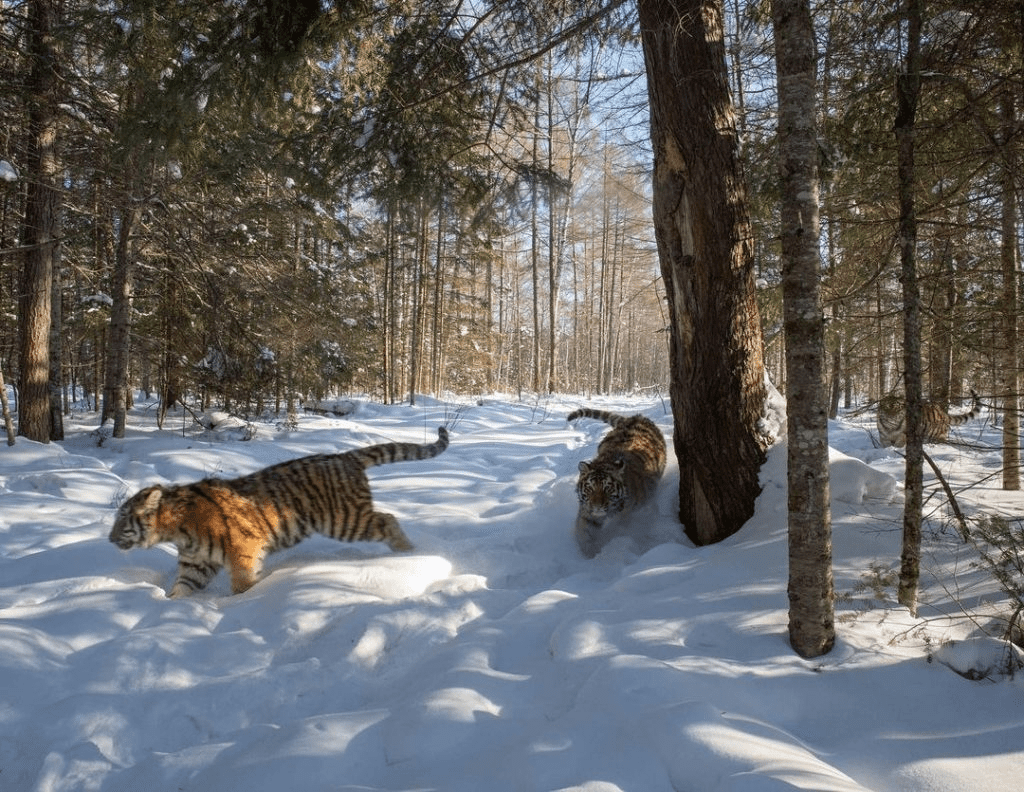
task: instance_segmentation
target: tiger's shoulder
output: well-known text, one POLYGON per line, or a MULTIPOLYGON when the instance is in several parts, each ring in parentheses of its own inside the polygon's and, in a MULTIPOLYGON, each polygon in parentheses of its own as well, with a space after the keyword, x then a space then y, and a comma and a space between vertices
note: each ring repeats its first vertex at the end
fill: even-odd
POLYGON ((641 467, 651 474, 660 476, 666 464, 666 445, 662 431, 652 420, 641 414, 626 416, 608 411, 581 408, 567 416, 570 421, 585 417, 597 419, 608 424, 613 428, 600 442, 595 463, 601 463, 611 460, 618 464, 625 463, 641 467))

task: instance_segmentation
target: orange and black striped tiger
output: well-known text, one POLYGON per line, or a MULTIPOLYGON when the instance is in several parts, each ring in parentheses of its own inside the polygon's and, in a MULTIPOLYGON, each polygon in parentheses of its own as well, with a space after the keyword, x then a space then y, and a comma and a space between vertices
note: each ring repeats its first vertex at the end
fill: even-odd
POLYGON ((581 552, 588 558, 594 557, 604 543, 602 529, 608 519, 625 512, 650 498, 662 476, 666 463, 666 446, 661 430, 649 419, 639 414, 629 417, 610 412, 583 408, 575 411, 566 418, 571 421, 584 417, 602 420, 614 428, 601 440, 595 460, 580 462, 577 489, 579 507, 574 533, 581 552))
MULTIPOLYGON (((977 394, 972 390, 972 406, 965 414, 951 415, 941 407, 931 402, 925 402, 922 406, 922 435, 924 443, 947 443, 950 426, 961 425, 974 418, 980 410, 981 405, 977 394)), ((906 442, 906 413, 904 399, 891 393, 880 400, 876 420, 881 447, 903 447, 906 442)))
POLYGON ((343 541, 385 541, 394 552, 414 548, 393 515, 374 510, 366 469, 373 466, 400 461, 429 459, 443 452, 450 442, 446 428, 438 428, 438 440, 431 444, 387 443, 336 454, 312 455, 280 463, 235 479, 209 479, 181 486, 152 486, 141 490, 119 508, 109 539, 123 550, 169 542, 176 544, 179 552, 177 578, 168 596, 179 597, 204 588, 224 565, 229 569, 233 593, 245 592, 258 580, 266 554, 292 546, 314 532, 343 541))

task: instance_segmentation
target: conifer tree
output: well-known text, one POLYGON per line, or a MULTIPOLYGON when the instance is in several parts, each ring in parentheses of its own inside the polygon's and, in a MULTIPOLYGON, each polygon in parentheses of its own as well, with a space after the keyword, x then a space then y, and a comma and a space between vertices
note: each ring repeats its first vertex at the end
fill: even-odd
POLYGON ((30 0, 27 21, 29 72, 26 98, 27 102, 28 137, 26 178, 28 185, 21 243, 24 257, 19 304, 20 352, 19 433, 32 440, 49 442, 53 433, 60 430, 52 422, 50 383, 50 332, 54 307, 52 297, 54 270, 58 260, 59 215, 57 135, 61 64, 57 32, 59 5, 53 0, 30 0))

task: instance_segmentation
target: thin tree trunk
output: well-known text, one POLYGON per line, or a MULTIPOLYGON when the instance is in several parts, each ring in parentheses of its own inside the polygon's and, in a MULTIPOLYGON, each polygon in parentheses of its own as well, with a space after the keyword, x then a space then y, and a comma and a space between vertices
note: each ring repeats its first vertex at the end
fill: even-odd
POLYGON ((557 334, 556 319, 558 296, 558 279, 557 218, 558 189, 555 184, 554 157, 553 84, 552 69, 552 58, 550 52, 546 59, 547 95, 547 121, 546 134, 547 142, 548 214, 548 310, 549 316, 548 339, 548 365, 545 391, 552 394, 556 388, 557 354, 557 334))
POLYGON ((420 201, 418 206, 419 222, 416 249, 413 255, 412 267, 411 326, 409 370, 409 402, 413 407, 416 403, 416 394, 419 384, 423 343, 423 334, 421 325, 423 314, 421 302, 423 293, 423 274, 426 263, 427 237, 427 212, 424 200, 420 201))
POLYGON ((877 378, 876 398, 881 398, 889 392, 887 373, 889 364, 887 334, 885 327, 885 321, 883 317, 882 296, 882 287, 880 282, 876 282, 875 297, 875 305, 876 327, 875 336, 877 340, 876 372, 877 378))
POLYGON ((605 371, 607 364, 607 352, 608 344, 606 336, 607 325, 605 319, 606 314, 610 311, 610 302, 607 298, 611 256, 609 249, 609 238, 612 228, 611 205, 609 188, 610 164, 608 160, 609 156, 606 149, 603 177, 603 188, 600 259, 601 263, 598 298, 598 311, 595 321, 597 328, 597 366, 596 389, 599 394, 604 393, 605 371))
POLYGON ((600 385, 600 391, 604 394, 610 394, 612 390, 615 360, 616 323, 617 313, 615 307, 618 301, 617 294, 617 281, 621 279, 621 263, 619 257, 619 234, 618 213, 616 212, 609 224, 613 227, 611 249, 605 262, 605 266, 608 272, 607 283, 607 293, 602 321, 606 324, 602 334, 604 338, 604 354, 603 379, 600 385))
POLYGON ((638 0, 650 105, 652 146, 654 154, 653 213, 659 256, 669 309, 671 386, 675 449, 679 464, 680 518, 690 539, 701 546, 736 533, 753 513, 768 439, 759 430, 766 396, 759 315, 755 297, 752 238, 744 179, 738 155, 739 143, 728 90, 721 0, 638 0))
POLYGON ((395 208, 393 202, 389 202, 386 224, 385 266, 383 292, 381 301, 383 317, 382 321, 383 333, 382 345, 383 351, 383 364, 382 368, 385 404, 395 403, 396 379, 395 373, 396 361, 395 339, 397 334, 396 314, 397 310, 396 284, 397 234, 395 227, 395 208))
POLYGON ((956 300, 955 274, 950 246, 948 240, 939 259, 941 275, 935 289, 934 310, 935 314, 929 359, 929 400, 947 409, 952 396, 951 387, 953 329, 953 312, 956 300))
POLYGON ((131 238, 138 212, 134 196, 128 195, 121 213, 112 279, 112 306, 110 322, 101 424, 113 419, 113 437, 124 438, 126 423, 128 377, 132 291, 134 264, 131 238))
POLYGON ((431 322, 432 370, 431 374, 432 390, 435 396, 440 394, 446 385, 444 374, 446 351, 443 346, 444 294, 444 279, 443 256, 444 250, 445 216, 444 201, 439 199, 437 207, 438 222, 435 255, 435 272, 433 296, 433 306, 431 322))
POLYGON ((540 81, 539 67, 534 84, 537 90, 535 101, 534 125, 532 147, 531 212, 531 260, 533 320, 533 347, 532 388, 535 393, 539 393, 541 388, 541 364, 540 360, 541 342, 539 257, 539 246, 540 242, 538 222, 539 206, 539 193, 537 183, 537 175, 539 171, 540 99, 540 81))
POLYGON ((1001 376, 1001 398, 1003 414, 1002 444, 1003 448, 1002 469, 1003 490, 1020 490, 1021 438, 1020 434, 1019 389, 1018 312, 1017 217, 1015 186, 1016 167, 1013 146, 1013 140, 1016 130, 1016 109, 1013 95, 1007 92, 1001 102, 1004 144, 1002 152, 1002 236, 1001 247, 1003 290, 1003 341, 1004 347, 1001 376))
MULTIPOLYGON (((51 317, 49 339, 49 376, 50 440, 58 442, 64 440, 63 409, 63 333, 61 255, 61 245, 55 245, 51 284, 51 317)), ((59 227, 61 223, 61 212, 59 202, 55 209, 56 214, 55 225, 59 227)))
POLYGON ((161 366, 159 392, 160 403, 157 414, 158 426, 162 428, 168 411, 182 398, 184 387, 184 366, 180 352, 180 346, 187 333, 189 322, 182 304, 181 288, 179 282, 178 261, 172 257, 169 261, 162 278, 161 313, 162 313, 161 366))
POLYGON ((816 59, 813 27, 808 0, 771 0, 778 81, 779 127, 779 168, 781 187, 781 228, 785 337, 786 345, 788 434, 789 632, 792 648, 803 657, 815 657, 831 651, 835 641, 827 425, 828 396, 825 385, 824 317, 820 294, 820 271, 816 118, 816 59))
POLYGON ((916 259, 917 224, 914 190, 915 184, 915 126, 921 79, 921 30, 924 0, 908 0, 906 7, 907 29, 907 48, 905 68, 897 77, 897 109, 894 127, 897 142, 899 207, 899 235, 904 317, 904 373, 906 416, 905 486, 901 564, 897 600, 916 615, 920 568, 923 482, 921 340, 920 336, 921 318, 920 292, 917 278, 916 259))
POLYGON ((285 325, 287 336, 286 342, 285 381, 285 401, 286 419, 289 425, 294 426, 297 422, 297 404, 296 381, 298 330, 295 320, 294 307, 298 302, 297 287, 299 269, 302 261, 303 229, 299 223, 294 223, 292 267, 291 277, 287 279, 287 293, 284 301, 290 316, 285 325))
POLYGON ((15 428, 13 422, 7 395, 6 386, 3 375, 2 367, 0 367, 0 409, 4 422, 7 439, 7 445, 11 446, 15 445, 16 439, 15 428))

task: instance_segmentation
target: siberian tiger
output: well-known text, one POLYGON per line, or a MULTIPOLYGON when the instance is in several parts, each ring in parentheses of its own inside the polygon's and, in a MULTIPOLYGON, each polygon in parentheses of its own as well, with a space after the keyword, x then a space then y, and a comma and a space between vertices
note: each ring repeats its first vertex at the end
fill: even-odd
MULTIPOLYGON (((922 429, 923 443, 947 443, 950 427, 964 424, 976 416, 980 410, 981 405, 977 394, 972 390, 972 405, 969 411, 956 415, 951 415, 939 406, 931 402, 925 402, 922 406, 922 429)), ((905 403, 901 397, 891 394, 880 399, 876 420, 881 446, 901 447, 905 445, 906 419, 905 403)))
POLYGON ((450 442, 446 428, 438 428, 438 440, 431 444, 386 443, 336 454, 312 455, 280 463, 234 479, 207 479, 181 486, 152 486, 141 490, 120 507, 108 539, 123 550, 171 542, 178 547, 178 573, 169 597, 179 597, 204 588, 223 566, 228 566, 233 594, 244 592, 258 580, 266 554, 292 546, 315 531, 341 541, 384 541, 394 552, 414 549, 393 515, 374 510, 366 470, 373 466, 400 461, 429 459, 443 452, 450 442))
POLYGON ((597 456, 592 461, 580 461, 577 488, 579 508, 574 531, 575 538, 584 556, 590 558, 595 556, 603 544, 601 533, 608 519, 625 512, 650 498, 663 474, 666 462, 666 448, 663 434, 652 421, 641 415, 628 417, 609 412, 590 409, 579 409, 567 416, 569 421, 585 417, 603 421, 614 427, 599 443, 597 456))

